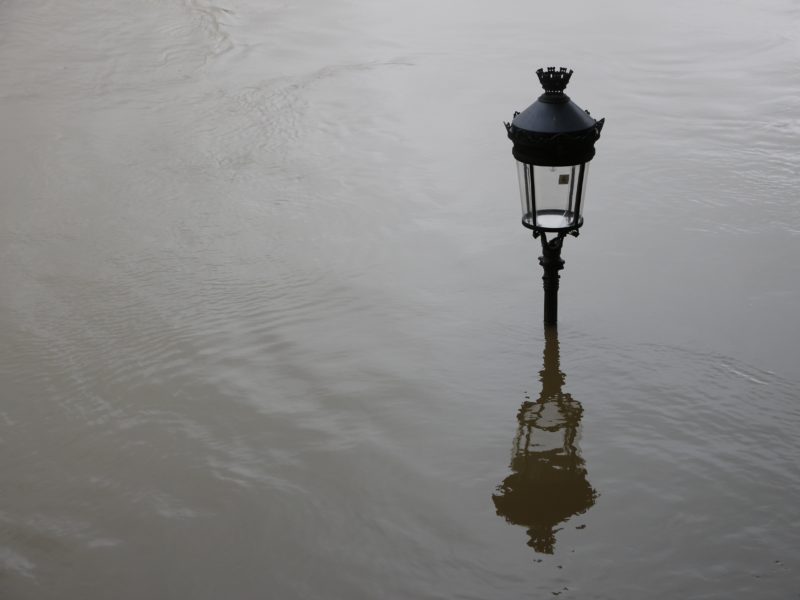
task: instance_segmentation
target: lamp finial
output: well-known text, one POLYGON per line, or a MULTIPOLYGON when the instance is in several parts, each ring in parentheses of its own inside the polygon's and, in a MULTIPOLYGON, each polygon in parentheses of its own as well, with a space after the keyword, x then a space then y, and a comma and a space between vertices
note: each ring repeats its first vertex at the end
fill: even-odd
POLYGON ((573 72, 572 70, 565 67, 560 67, 557 71, 556 67, 547 67, 547 69, 540 68, 536 72, 540 82, 546 93, 550 95, 559 95, 563 94, 573 72))

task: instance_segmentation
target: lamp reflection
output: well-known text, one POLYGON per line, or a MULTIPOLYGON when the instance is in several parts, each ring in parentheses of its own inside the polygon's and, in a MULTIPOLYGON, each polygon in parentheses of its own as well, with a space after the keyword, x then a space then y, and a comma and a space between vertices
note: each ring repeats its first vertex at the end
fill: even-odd
POLYGON ((562 390, 566 377, 560 370, 557 328, 545 327, 544 366, 540 372, 541 392, 537 402, 527 399, 523 402, 517 415, 518 422, 510 467, 512 472, 497 488, 493 498, 497 513, 510 523, 526 527, 529 538, 528 545, 540 553, 553 554, 559 525, 575 515, 583 513, 593 505, 597 494, 588 481, 585 463, 578 450, 577 443, 583 409, 580 403, 562 390))

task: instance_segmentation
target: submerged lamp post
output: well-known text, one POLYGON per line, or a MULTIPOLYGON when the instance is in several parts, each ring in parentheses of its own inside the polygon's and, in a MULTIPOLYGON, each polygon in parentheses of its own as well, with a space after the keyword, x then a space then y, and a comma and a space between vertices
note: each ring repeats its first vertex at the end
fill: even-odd
POLYGON ((544 270, 543 278, 545 295, 544 310, 544 321, 547 326, 557 323, 557 296, 559 284, 559 270, 563 269, 564 262, 560 255, 564 238, 568 233, 576 237, 583 222, 582 212, 586 194, 588 164, 595 154, 594 143, 599 139, 604 120, 597 121, 574 103, 564 92, 573 71, 561 68, 550 67, 536 71, 545 92, 524 111, 515 113, 511 123, 505 123, 508 134, 513 143, 512 153, 517 162, 522 208, 522 225, 533 231, 534 238, 541 237, 542 254, 538 261, 544 270))

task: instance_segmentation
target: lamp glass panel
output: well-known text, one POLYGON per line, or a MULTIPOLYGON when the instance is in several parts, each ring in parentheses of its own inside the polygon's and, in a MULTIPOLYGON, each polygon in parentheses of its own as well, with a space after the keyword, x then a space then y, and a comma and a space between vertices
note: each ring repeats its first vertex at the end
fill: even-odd
POLYGON ((575 215, 574 211, 577 198, 577 166, 559 166, 555 167, 534 165, 533 169, 534 191, 536 202, 536 226, 548 229, 557 229, 569 227, 574 224, 575 215))
POLYGON ((555 167, 534 165, 517 161, 523 224, 530 228, 550 230, 569 229, 579 224, 584 203, 588 171, 588 163, 555 167))
POLYGON ((581 187, 578 193, 578 203, 576 213, 576 219, 580 220, 584 209, 586 198, 586 193, 589 170, 589 163, 583 163, 579 168, 582 173, 582 177, 579 172, 578 178, 580 181, 581 187))
POLYGON ((517 165, 523 222, 529 226, 534 224, 534 216, 533 173, 533 166, 529 164, 517 161, 517 165))

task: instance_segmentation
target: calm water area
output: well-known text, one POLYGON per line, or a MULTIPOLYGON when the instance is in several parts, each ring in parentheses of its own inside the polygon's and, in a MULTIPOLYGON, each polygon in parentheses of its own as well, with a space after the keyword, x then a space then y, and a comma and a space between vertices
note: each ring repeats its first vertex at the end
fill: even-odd
POLYGON ((278 599, 800 599, 800 1, 779 0, 553 2, 448 0, 0 0, 0 596, 3 600, 278 599), (541 93, 534 69, 552 65, 575 69, 568 92, 578 105, 607 120, 591 168, 582 234, 564 243, 558 332, 543 330, 540 246, 521 225, 516 172, 503 122, 541 93))

